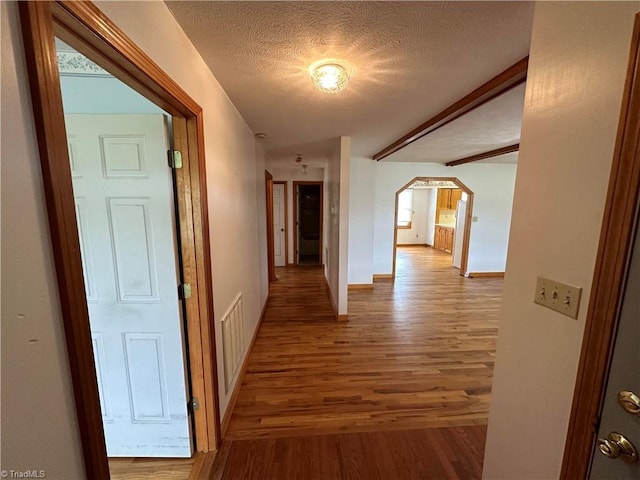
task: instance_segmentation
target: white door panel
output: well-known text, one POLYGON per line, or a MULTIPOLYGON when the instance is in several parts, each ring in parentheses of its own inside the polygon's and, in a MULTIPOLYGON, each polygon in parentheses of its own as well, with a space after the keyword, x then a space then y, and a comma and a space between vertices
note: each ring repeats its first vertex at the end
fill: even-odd
POLYGON ((273 207, 274 229, 274 256, 275 266, 286 266, 285 236, 285 226, 286 218, 284 184, 273 184, 273 207))
POLYGON ((150 456, 173 457, 190 457, 192 452, 188 409, 181 310, 177 292, 179 281, 171 171, 166 160, 167 143, 163 115, 151 115, 66 115, 66 119, 80 242, 98 382, 108 455, 135 457, 150 456))

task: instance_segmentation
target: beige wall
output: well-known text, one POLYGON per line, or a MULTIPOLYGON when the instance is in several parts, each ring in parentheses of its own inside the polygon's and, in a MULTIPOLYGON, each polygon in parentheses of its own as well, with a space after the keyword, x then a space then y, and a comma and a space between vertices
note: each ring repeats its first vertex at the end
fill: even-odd
POLYGON ((634 16, 640 9, 640 1, 621 3, 604 2, 582 3, 539 2, 535 11, 529 69, 507 265, 483 476, 486 480, 557 479, 560 471, 599 237, 623 90, 634 16), (537 275, 584 287, 579 318, 574 320, 532 303, 537 275))
MULTIPOLYGON (((49 478, 74 480, 84 477, 56 286, 35 136, 16 5, 2 1, 2 378, 2 469, 45 469, 49 478)), ((266 276, 263 266, 266 262, 266 234, 261 213, 265 212, 264 189, 264 153, 256 150, 253 134, 172 16, 163 2, 99 2, 98 6, 203 107, 212 249, 212 259, 221 409, 223 414, 229 401, 224 386, 220 325, 220 318, 238 292, 243 292, 247 342, 255 329, 267 291, 266 276)))
POLYGON ((334 140, 333 152, 328 159, 326 168, 324 172, 324 227, 323 254, 325 265, 325 273, 330 291, 332 303, 338 314, 347 314, 347 271, 349 200, 349 167, 351 151, 351 137, 341 137, 334 140))
POLYGON ((1 470, 45 469, 48 478, 74 480, 83 478, 84 472, 73 399, 47 221, 46 210, 21 38, 17 4, 0 2, 2 24, 1 91, 1 145, 2 151, 1 174, 1 224, 2 234, 1 257, 2 305, 1 336, 2 419, 1 432, 2 447, 1 470))
POLYGON ((342 136, 340 139, 340 184, 339 188, 340 192, 338 209, 339 211, 339 238, 338 247, 339 251, 338 280, 338 314, 343 315, 348 313, 348 260, 349 238, 349 199, 351 144, 351 137, 342 136))

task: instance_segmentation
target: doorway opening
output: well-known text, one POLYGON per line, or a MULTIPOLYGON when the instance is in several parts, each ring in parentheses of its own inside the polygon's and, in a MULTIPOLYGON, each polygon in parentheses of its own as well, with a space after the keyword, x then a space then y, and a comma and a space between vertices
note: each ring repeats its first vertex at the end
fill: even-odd
POLYGON ((184 400, 191 397, 186 349, 186 314, 176 288, 183 277, 183 263, 180 255, 177 228, 180 220, 176 210, 175 170, 166 162, 166 151, 173 150, 169 115, 56 37, 62 96, 84 281, 105 440, 108 457, 191 457, 193 445, 193 419, 184 400))
MULTIPOLYGON (((111 410, 113 418, 122 399, 98 393, 113 379, 105 370, 107 351, 122 348, 129 415, 150 430, 161 428, 180 416, 182 432, 155 436, 179 435, 185 458, 194 450, 205 452, 218 449, 220 438, 210 249, 202 109, 92 3, 26 2, 20 5, 24 40, 55 265, 86 476, 95 479, 110 479, 105 433, 111 410), (80 138, 89 122, 76 121, 76 133, 66 131, 59 69, 56 63, 56 37, 74 50, 127 85, 158 107, 153 116, 159 125, 160 153, 151 155, 151 142, 141 141, 138 134, 124 131, 100 135, 97 157, 90 154, 80 138), (130 314, 126 332, 122 331, 115 342, 106 331, 96 332, 91 318, 111 289, 117 304, 126 303, 130 314), (136 309, 155 308, 169 297, 173 303, 171 319, 175 332, 146 331, 136 309), (169 136, 180 155, 169 155, 177 169, 162 171, 153 192, 142 191, 141 182, 152 180, 151 169, 161 165, 168 170, 166 140, 169 136), (180 407, 170 392, 169 384, 182 385, 180 407), (172 233, 148 234, 159 227, 158 214, 172 233), (160 108, 171 116, 168 136, 160 108), (185 340, 189 348, 169 349, 171 343, 185 340), (105 188, 103 198, 95 199, 96 182, 105 188), (111 268, 97 268, 103 257, 111 259, 111 268), (96 236, 111 244, 107 247, 98 245, 96 236), (155 194, 165 195, 159 208, 155 194), (124 184, 137 184, 134 194, 124 184), (161 276, 169 279, 171 286, 161 284, 161 276), (171 371, 164 368, 171 362, 178 367, 171 371), (82 264, 92 260, 93 268, 82 264), (86 161, 90 156, 100 161, 86 161)), ((111 394, 121 386, 108 385, 111 394)), ((156 441, 141 440, 140 446, 156 441)))
POLYGON ((294 211, 294 217, 296 224, 294 231, 295 261, 296 265, 305 266, 316 266, 322 264, 322 240, 323 233, 322 229, 323 219, 323 182, 307 182, 297 181, 292 183, 295 192, 294 211))
POLYGON ((395 207, 394 244, 392 277, 395 279, 398 255, 398 247, 432 248, 438 252, 440 256, 446 256, 444 263, 459 269, 461 276, 467 276, 468 255, 474 193, 456 178, 434 177, 415 177, 396 192, 395 207))

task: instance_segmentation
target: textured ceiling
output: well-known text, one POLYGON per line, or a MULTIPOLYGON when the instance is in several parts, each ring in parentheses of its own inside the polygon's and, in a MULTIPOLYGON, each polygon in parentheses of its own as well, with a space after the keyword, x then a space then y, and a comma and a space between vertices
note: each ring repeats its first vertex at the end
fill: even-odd
MULTIPOLYGON (((384 161, 405 162, 428 162, 443 163, 486 151, 519 143, 522 113, 524 100, 525 85, 522 84, 451 122, 387 157, 384 161)), ((518 157, 504 155, 486 161, 495 161, 504 157, 513 158, 518 157)))
MULTIPOLYGON (((326 155, 331 139, 341 135, 351 136, 353 155, 370 156, 411 129, 445 108, 528 54, 533 4, 528 2, 271 2, 180 1, 166 3, 253 131, 267 133, 266 147, 270 159, 293 159, 298 152, 309 159, 326 155), (325 58, 343 61, 352 74, 345 91, 332 95, 317 91, 309 79, 308 65, 325 58)), ((478 136, 489 145, 486 131, 478 136)), ((504 134, 497 133, 498 145, 504 134)))

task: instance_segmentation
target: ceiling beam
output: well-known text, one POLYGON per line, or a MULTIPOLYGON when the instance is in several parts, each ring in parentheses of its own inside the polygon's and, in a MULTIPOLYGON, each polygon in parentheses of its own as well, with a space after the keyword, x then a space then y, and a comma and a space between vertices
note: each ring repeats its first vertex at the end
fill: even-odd
POLYGON ((444 165, 449 166, 455 166, 498 156, 514 152, 519 150, 519 143, 504 147, 477 154, 459 159, 448 162, 444 165))
POLYGON ((529 57, 527 56, 476 89, 458 101, 397 140, 373 155, 373 159, 378 161, 399 150, 465 114, 526 81, 528 62, 529 57))

